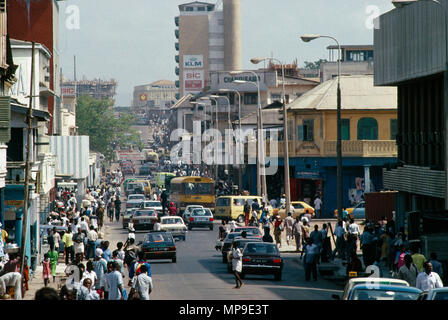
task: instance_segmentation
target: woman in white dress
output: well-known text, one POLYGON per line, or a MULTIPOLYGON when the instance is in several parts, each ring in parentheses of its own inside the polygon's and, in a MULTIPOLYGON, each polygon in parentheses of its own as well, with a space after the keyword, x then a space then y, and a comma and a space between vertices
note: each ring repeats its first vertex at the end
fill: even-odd
POLYGON ((237 247, 237 243, 233 242, 232 257, 232 267, 235 277, 236 284, 235 289, 239 289, 243 284, 241 280, 240 274, 242 271, 242 255, 241 250, 237 247))

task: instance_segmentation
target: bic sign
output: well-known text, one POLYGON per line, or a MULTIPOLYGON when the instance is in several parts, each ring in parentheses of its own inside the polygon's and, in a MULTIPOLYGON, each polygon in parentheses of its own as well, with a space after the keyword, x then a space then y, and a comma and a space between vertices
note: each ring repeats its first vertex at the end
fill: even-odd
POLYGON ((190 69, 197 68, 203 68, 203 55, 184 55, 183 58, 184 68, 190 69))
POLYGON ((202 76, 202 73, 200 72, 187 72, 185 76, 186 80, 201 80, 202 76))

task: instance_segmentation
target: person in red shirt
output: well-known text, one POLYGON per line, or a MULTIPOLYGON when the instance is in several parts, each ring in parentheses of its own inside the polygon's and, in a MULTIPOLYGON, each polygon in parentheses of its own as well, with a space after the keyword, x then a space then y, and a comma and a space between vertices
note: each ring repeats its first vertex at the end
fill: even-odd
POLYGON ((168 209, 168 210, 171 216, 173 216, 177 215, 177 209, 172 201, 171 203, 170 201, 170 205, 168 209))

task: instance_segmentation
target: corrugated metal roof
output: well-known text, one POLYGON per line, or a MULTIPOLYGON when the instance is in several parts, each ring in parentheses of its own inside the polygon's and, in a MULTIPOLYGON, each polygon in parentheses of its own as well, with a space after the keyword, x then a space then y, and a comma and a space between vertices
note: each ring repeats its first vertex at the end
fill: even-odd
POLYGON ((57 158, 56 171, 56 175, 71 175, 71 179, 83 179, 88 177, 89 173, 89 136, 50 136, 50 145, 51 153, 55 154, 57 158))
MULTIPOLYGON (((352 76, 341 76, 341 94, 342 110, 348 110, 352 109, 361 110, 372 110, 397 109, 397 87, 374 87, 373 75, 354 75, 352 76)), ((305 109, 326 110, 337 110, 337 77, 327 81, 307 92, 288 105, 289 110, 305 109)))

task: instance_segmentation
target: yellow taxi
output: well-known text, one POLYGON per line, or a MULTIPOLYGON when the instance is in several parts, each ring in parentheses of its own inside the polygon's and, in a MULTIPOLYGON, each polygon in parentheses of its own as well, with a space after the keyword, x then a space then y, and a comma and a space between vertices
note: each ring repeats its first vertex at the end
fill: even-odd
MULTIPOLYGON (((262 200, 262 196, 252 196, 248 195, 246 196, 221 196, 216 199, 215 211, 214 215, 215 219, 220 219, 228 221, 233 220, 242 223, 245 221, 244 208, 245 203, 247 199, 249 205, 251 206, 255 199, 261 207, 262 200)), ((271 205, 267 205, 267 208, 271 214, 273 210, 271 205)), ((259 219, 261 216, 261 210, 258 217, 259 219)))
MULTIPOLYGON (((305 209, 306 210, 310 213, 313 218, 315 214, 315 212, 314 208, 309 205, 305 202, 301 201, 291 201, 291 204, 294 208, 294 214, 291 216, 295 219, 298 216, 305 213, 305 209)), ((287 215, 285 210, 286 204, 284 204, 279 208, 273 209, 274 215, 280 215, 281 219, 285 219, 287 215)))

